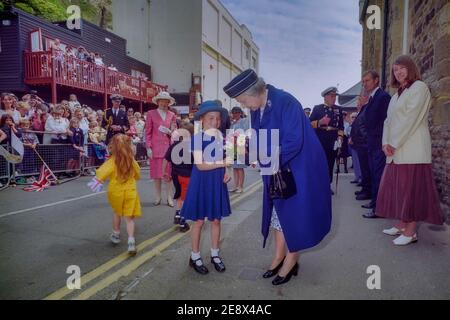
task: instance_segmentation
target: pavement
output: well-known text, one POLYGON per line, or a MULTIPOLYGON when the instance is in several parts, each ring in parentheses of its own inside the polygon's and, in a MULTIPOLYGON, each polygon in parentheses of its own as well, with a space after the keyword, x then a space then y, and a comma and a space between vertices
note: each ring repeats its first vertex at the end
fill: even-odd
POLYGON ((202 234, 201 253, 210 272, 207 276, 198 275, 188 265, 190 250, 190 233, 182 234, 172 225, 173 209, 166 206, 152 207, 153 189, 148 179, 144 178, 139 184, 144 214, 137 224, 138 256, 131 258, 126 254, 126 236, 122 237, 123 243, 118 246, 111 245, 108 240, 111 227, 111 211, 104 194, 92 195, 86 189, 87 177, 54 187, 42 193, 26 193, 18 188, 10 188, 0 193, 0 299, 68 299, 181 300, 232 300, 366 299, 450 299, 450 229, 448 225, 441 226, 419 225, 419 243, 399 248, 392 244, 393 237, 385 236, 381 231, 392 226, 393 222, 385 219, 367 220, 360 215, 366 212, 359 206, 365 203, 354 200, 355 186, 350 184, 351 175, 340 175, 338 194, 333 197, 333 224, 331 232, 320 245, 301 254, 299 275, 285 285, 274 287, 269 279, 263 279, 261 275, 270 264, 273 251, 273 239, 270 235, 267 248, 263 249, 260 231, 262 194, 259 173, 254 169, 247 169, 246 193, 231 196, 233 214, 222 222, 221 253, 227 268, 226 273, 218 274, 209 262, 210 236, 208 222, 202 234), (66 285, 73 273, 67 271, 68 266, 78 266, 81 274, 81 289, 68 289, 66 285), (373 283, 372 267, 379 271, 379 289, 368 289, 368 283, 373 283))

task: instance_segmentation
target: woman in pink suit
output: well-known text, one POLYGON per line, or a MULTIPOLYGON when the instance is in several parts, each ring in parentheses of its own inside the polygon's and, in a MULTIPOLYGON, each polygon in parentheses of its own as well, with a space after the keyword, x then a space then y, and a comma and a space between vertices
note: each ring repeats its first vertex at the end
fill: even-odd
MULTIPOLYGON (((170 145, 172 131, 176 129, 176 115, 167 108, 175 103, 175 99, 166 92, 161 92, 153 98, 153 103, 158 104, 158 109, 147 112, 146 127, 146 137, 147 151, 150 161, 150 178, 154 180, 155 184, 156 198, 154 205, 157 206, 161 204, 161 184, 163 176, 162 165, 164 157, 170 145)), ((170 207, 174 206, 172 195, 172 187, 170 182, 166 182, 167 198, 167 203, 170 207)), ((167 170, 170 177, 170 168, 168 165, 167 170)))

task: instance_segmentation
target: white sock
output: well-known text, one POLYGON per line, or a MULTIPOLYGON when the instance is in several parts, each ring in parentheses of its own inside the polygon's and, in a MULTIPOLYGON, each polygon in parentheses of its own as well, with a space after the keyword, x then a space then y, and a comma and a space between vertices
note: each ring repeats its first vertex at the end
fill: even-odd
POLYGON ((201 266, 203 264, 200 259, 201 257, 200 252, 194 253, 196 252, 191 252, 191 259, 196 262, 197 266, 201 266))
POLYGON ((135 238, 133 237, 129 237, 128 239, 128 243, 135 243, 135 238))
POLYGON ((219 263, 222 261, 217 257, 219 257, 219 253, 220 249, 215 249, 211 248, 211 256, 213 259, 215 263, 219 263))
POLYGON ((120 235, 120 231, 117 231, 113 230, 113 232, 112 230, 113 234, 119 236, 120 235))

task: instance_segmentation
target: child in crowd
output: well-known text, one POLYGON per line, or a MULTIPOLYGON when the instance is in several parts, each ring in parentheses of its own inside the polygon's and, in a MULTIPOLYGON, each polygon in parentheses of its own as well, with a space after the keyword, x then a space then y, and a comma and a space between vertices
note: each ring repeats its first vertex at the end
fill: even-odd
POLYGON ((35 133, 29 132, 31 124, 30 120, 26 119, 22 119, 20 122, 20 130, 22 134, 21 139, 25 148, 24 149, 24 153, 23 160, 21 164, 17 166, 18 171, 21 171, 21 173, 26 174, 38 172, 38 158, 35 152, 35 150, 39 142, 38 138, 35 133))
POLYGON ((102 189, 103 184, 108 178, 110 181, 108 188, 108 198, 114 212, 113 219, 113 230, 110 238, 113 244, 120 244, 120 226, 122 218, 125 218, 128 235, 128 251, 130 255, 135 255, 137 252, 134 235, 135 231, 135 219, 141 216, 141 206, 136 181, 140 179, 140 168, 134 157, 132 146, 131 138, 122 134, 117 134, 112 139, 109 145, 112 156, 96 171, 96 176, 89 185, 93 191, 98 192, 102 189))
POLYGON ((30 106, 28 103, 20 101, 20 102, 17 103, 17 112, 18 110, 20 114, 19 123, 20 125, 20 121, 25 119, 29 119, 30 118, 29 116, 30 106))
POLYGON ((140 138, 138 136, 136 125, 136 119, 133 114, 132 116, 128 116, 129 126, 129 130, 125 133, 128 135, 132 138, 133 143, 135 143, 135 144, 140 142, 140 138))
POLYGON ((197 272, 204 275, 209 272, 203 263, 200 253, 200 236, 206 217, 211 223, 211 238, 212 242, 211 253, 211 262, 218 272, 225 272, 225 266, 219 255, 219 246, 221 226, 221 220, 231 214, 231 209, 227 185, 230 179, 225 170, 223 139, 219 130, 222 118, 226 116, 224 109, 215 101, 208 101, 201 104, 199 110, 195 115, 202 125, 202 131, 195 134, 191 147, 194 152, 195 161, 190 179, 185 201, 181 211, 181 217, 193 221, 191 237, 192 249, 189 265, 197 272))
MULTIPOLYGON (((84 155, 84 135, 82 130, 79 126, 79 120, 73 117, 69 124, 72 135, 70 135, 70 139, 72 147, 73 148, 70 153, 70 159, 68 163, 68 170, 80 170, 80 157, 84 155)), ((71 174, 74 175, 76 174, 71 174)))
POLYGON ((183 154, 183 150, 190 150, 191 138, 194 132, 194 126, 189 123, 185 124, 182 124, 181 127, 172 133, 172 137, 176 142, 170 146, 165 156, 162 167, 164 172, 163 179, 168 182, 172 179, 175 189, 175 194, 173 198, 177 200, 174 220, 174 224, 179 225, 181 233, 189 230, 189 226, 185 219, 181 217, 180 213, 186 198, 187 191, 194 161, 192 153, 189 158, 187 156, 188 161, 184 162, 185 158, 183 154), (168 163, 172 163, 172 171, 171 178, 167 173, 166 168, 168 163), (179 152, 171 152, 174 150, 179 152))
POLYGON ((102 163, 106 159, 107 148, 105 144, 107 131, 105 129, 100 127, 96 121, 94 121, 89 123, 89 142, 93 144, 90 150, 89 155, 90 166, 96 166, 102 163))
POLYGON ((11 134, 13 133, 19 138, 21 137, 21 133, 16 127, 13 116, 9 114, 3 114, 0 119, 0 130, 1 130, 5 133, 7 137, 6 141, 3 142, 6 143, 11 143, 11 134))

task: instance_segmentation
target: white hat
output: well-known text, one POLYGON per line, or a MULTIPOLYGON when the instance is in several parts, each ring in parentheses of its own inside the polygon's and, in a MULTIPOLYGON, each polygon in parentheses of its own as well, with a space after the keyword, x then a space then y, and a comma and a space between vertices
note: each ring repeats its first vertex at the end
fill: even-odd
POLYGON ((170 101, 169 106, 171 106, 175 104, 176 102, 174 98, 170 96, 169 92, 161 91, 158 95, 152 98, 152 102, 155 104, 158 104, 158 101, 161 100, 168 100, 170 101))

